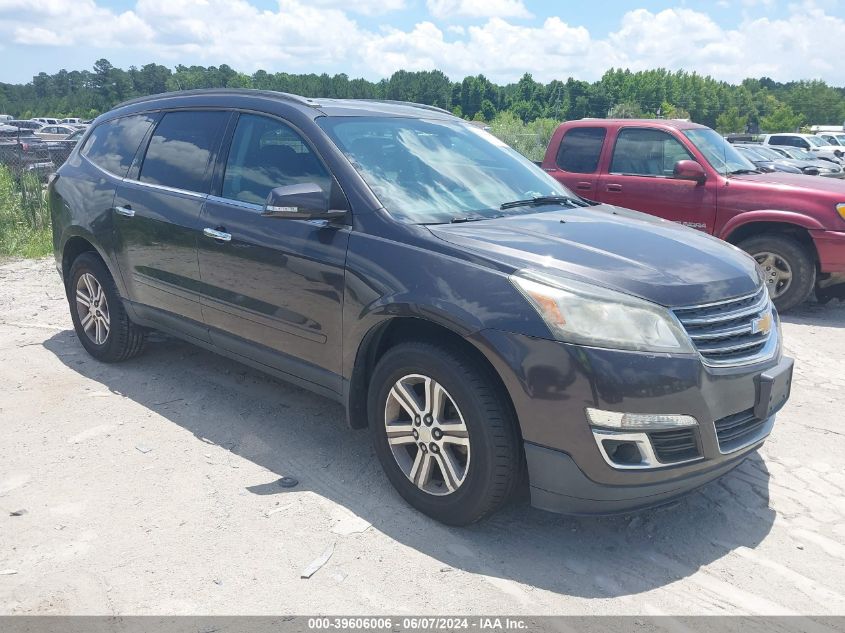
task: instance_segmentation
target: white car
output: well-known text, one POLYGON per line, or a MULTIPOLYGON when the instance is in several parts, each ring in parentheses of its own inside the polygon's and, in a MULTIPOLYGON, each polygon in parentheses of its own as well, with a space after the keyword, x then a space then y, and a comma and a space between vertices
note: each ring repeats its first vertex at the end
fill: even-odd
POLYGON ((59 120, 55 118, 34 117, 29 120, 38 122, 44 125, 55 125, 59 124, 59 120))
POLYGON ((763 145, 795 147, 807 150, 815 154, 820 158, 840 163, 845 155, 845 148, 831 145, 821 137, 813 134, 787 133, 765 135, 762 141, 763 145))
POLYGON ((815 135, 821 138, 826 141, 831 145, 836 146, 845 146, 845 132, 817 132, 815 135))

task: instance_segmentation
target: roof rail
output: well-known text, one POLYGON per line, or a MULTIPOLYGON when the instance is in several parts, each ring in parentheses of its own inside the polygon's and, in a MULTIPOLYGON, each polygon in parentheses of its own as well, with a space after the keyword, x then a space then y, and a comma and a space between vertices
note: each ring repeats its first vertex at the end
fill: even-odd
POLYGON ((360 99, 360 101, 375 103, 380 103, 401 105, 405 105, 419 108, 443 113, 454 116, 452 112, 440 107, 431 105, 399 100, 379 99, 360 99))
POLYGON ((312 107, 318 107, 318 103, 313 99, 308 98, 293 94, 267 90, 240 88, 203 88, 201 89, 196 89, 173 91, 134 98, 117 104, 114 108, 117 108, 163 98, 198 95, 229 94, 245 94, 261 96, 289 101, 312 107))

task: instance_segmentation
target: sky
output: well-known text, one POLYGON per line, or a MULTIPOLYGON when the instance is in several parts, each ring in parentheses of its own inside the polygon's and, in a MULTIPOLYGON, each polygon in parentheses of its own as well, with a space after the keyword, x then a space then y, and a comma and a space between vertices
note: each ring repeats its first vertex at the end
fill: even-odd
POLYGON ((228 65, 240 71, 339 73, 376 80, 400 70, 442 70, 453 79, 480 73, 501 84, 515 81, 527 71, 542 82, 573 77, 593 82, 610 67, 686 69, 736 83, 746 77, 767 76, 777 80, 822 79, 834 85, 845 86, 845 0, 695 0, 620 2, 611 1, 451 0, 116 0, 0 0, 0 82, 23 83, 39 72, 89 68, 101 57, 122 68, 154 62, 172 67, 177 64, 228 65))

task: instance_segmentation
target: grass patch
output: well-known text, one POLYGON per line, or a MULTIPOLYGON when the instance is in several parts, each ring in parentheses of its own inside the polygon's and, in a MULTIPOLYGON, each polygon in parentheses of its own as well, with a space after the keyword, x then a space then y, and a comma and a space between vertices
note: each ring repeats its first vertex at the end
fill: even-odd
POLYGON ((46 191, 39 179, 35 175, 28 174, 16 179, 6 166, 0 164, 0 256, 17 256, 31 258, 49 255, 52 251, 52 241, 49 209, 46 198, 46 191))

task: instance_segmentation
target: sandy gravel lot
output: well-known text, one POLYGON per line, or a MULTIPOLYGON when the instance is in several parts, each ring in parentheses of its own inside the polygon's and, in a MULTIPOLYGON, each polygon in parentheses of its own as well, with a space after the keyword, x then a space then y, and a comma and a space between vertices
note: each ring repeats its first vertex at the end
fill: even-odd
POLYGON ((785 318, 786 348, 797 359, 793 395, 764 449, 728 476, 670 507, 630 517, 573 519, 532 510, 524 499, 482 524, 466 529, 446 528, 414 512, 395 494, 375 461, 366 433, 347 430, 338 405, 181 342, 157 335, 142 358, 109 367, 89 358, 76 340, 52 260, 0 263, 0 614, 377 614, 381 613, 646 614, 845 614, 845 304, 809 305, 785 318), (332 558, 308 580, 299 578, 303 568, 333 545, 332 558), (300 480, 296 488, 284 489, 275 483, 286 474, 300 480))

